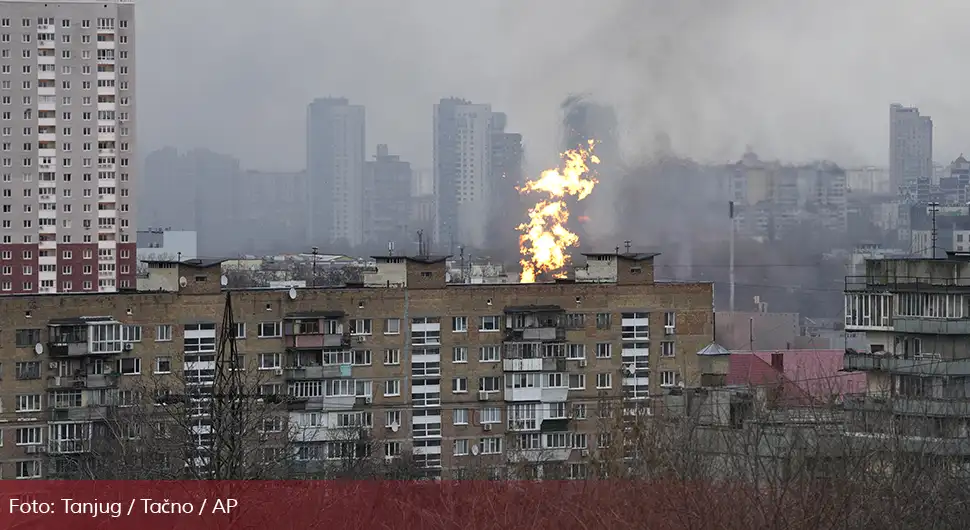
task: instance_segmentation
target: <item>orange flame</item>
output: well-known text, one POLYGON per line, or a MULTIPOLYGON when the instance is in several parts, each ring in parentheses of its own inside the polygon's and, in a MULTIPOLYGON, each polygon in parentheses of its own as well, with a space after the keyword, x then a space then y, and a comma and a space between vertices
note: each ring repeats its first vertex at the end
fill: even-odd
POLYGON ((582 200, 589 196, 598 181, 590 175, 590 164, 599 164, 599 159, 592 153, 596 141, 590 140, 587 147, 580 147, 561 154, 562 163, 560 168, 543 171, 538 179, 528 182, 519 189, 520 193, 535 192, 545 192, 549 197, 539 200, 528 212, 529 221, 518 226, 520 233, 520 250, 522 271, 520 279, 521 283, 534 283, 538 273, 551 273, 562 270, 570 260, 567 248, 577 246, 580 238, 565 227, 569 214, 565 200, 566 195, 575 196, 577 200, 582 200))

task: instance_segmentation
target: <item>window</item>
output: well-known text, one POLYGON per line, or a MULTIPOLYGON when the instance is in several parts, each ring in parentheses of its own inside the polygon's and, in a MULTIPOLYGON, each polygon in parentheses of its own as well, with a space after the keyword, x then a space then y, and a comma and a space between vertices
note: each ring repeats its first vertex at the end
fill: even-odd
POLYGON ((610 329, 612 324, 611 320, 611 313, 597 313, 596 318, 596 329, 610 329))
POLYGON ((586 357, 585 344, 566 344, 566 358, 571 360, 580 359, 585 359, 586 357))
POLYGON ((666 335, 672 335, 675 333, 676 321, 676 317, 674 312, 664 312, 664 329, 666 335))
POLYGON ((155 358, 155 368, 154 373, 159 374, 166 374, 171 373, 171 357, 165 356, 161 356, 155 358))
POLYGON ((453 425, 467 425, 469 422, 469 409, 459 408, 461 409, 453 409, 453 425))
POLYGON ((452 378, 452 388, 453 393, 468 393, 468 387, 467 378, 461 377, 459 378, 452 378))
POLYGON ((661 387, 669 387, 676 386, 679 382, 679 374, 674 371, 660 371, 661 381, 661 387))
POLYGON ((454 442, 454 456, 463 456, 469 454, 469 440, 465 439, 455 439, 454 442))
POLYGON ((352 335, 363 335, 367 336, 372 334, 372 323, 371 319, 356 319, 351 321, 351 328, 350 330, 352 335))
POLYGON ((674 342, 672 341, 661 341, 661 357, 674 357, 675 353, 674 342))
POLYGON ((400 396, 401 390, 401 384, 400 380, 386 380, 384 387, 384 396, 389 397, 400 396))
POLYGON ((481 453, 484 454, 501 454, 502 450, 502 437, 491 437, 489 438, 483 438, 480 443, 481 453))
POLYGON ((583 329, 585 326, 585 319, 586 315, 581 313, 568 313, 564 315, 564 326, 568 329, 583 329))
POLYGON ((187 353, 206 353, 215 352, 215 323, 201 323, 199 324, 187 324, 184 326, 183 351, 187 353))
POLYGON ((21 380, 25 380, 40 379, 40 361, 29 361, 27 362, 17 362, 15 365, 16 379, 21 380))
POLYGON ((411 342, 415 345, 436 345, 440 344, 440 319, 435 317, 412 318, 411 337, 411 342))
POLYGON ((142 330, 141 326, 133 325, 127 325, 122 327, 122 338, 123 342, 141 342, 142 338, 142 330))
POLYGON ((261 322, 258 326, 258 338, 272 338, 281 337, 282 328, 281 323, 277 321, 278 322, 261 322))
POLYGON ((605 359, 611 358, 612 354, 612 344, 608 343, 597 343, 596 346, 596 358, 605 359))
POLYGON ((612 384, 612 374, 608 373, 597 373, 596 376, 596 389, 607 389, 611 388, 612 384))
POLYGON ((385 411, 385 427, 391 427, 398 426, 402 425, 402 412, 398 410, 393 411, 385 411))
POLYGON ((501 409, 497 407, 489 407, 481 410, 480 424, 494 424, 501 423, 502 421, 501 409))
POLYGON ((649 313, 643 312, 637 312, 633 313, 622 313, 622 336, 623 340, 649 339, 649 313))
POLYGON ((21 394, 16 396, 16 407, 15 411, 19 413, 22 412, 37 412, 42 409, 41 396, 40 394, 21 394))
POLYGON ((259 370, 268 370, 281 368, 282 364, 282 355, 279 353, 261 353, 259 356, 259 370))
POLYGON ((481 346, 479 354, 479 362, 499 362, 501 356, 500 351, 500 347, 497 345, 491 345, 487 346, 481 346))
POLYGON ((581 390, 585 389, 585 374, 568 374, 568 388, 572 390, 581 390))
POLYGON ((124 358, 120 360, 120 373, 124 375, 137 375, 141 373, 141 367, 140 358, 132 357, 134 358, 124 358))
POLYGON ((235 322, 235 334, 234 338, 239 339, 246 339, 246 324, 239 322, 235 322))
POLYGON ((384 365, 400 365, 401 361, 401 353, 400 349, 384 349, 384 365))
POLYGON ((389 458, 400 457, 402 450, 402 446, 401 442, 393 441, 389 442, 385 442, 384 447, 384 457, 389 458))
POLYGON ((502 390, 502 384, 501 377, 497 376, 488 376, 484 377, 481 377, 479 381, 479 390, 486 392, 498 392, 502 390))
POLYGON ((464 316, 452 317, 452 326, 453 332, 467 332, 467 317, 464 316))
POLYGON ((597 436, 597 447, 601 449, 608 448, 610 445, 611 440, 610 433, 599 433, 597 436))
MULTIPOLYGON (((573 419, 586 419, 587 415, 587 404, 577 404, 573 406, 573 419)), ((585 438, 584 440, 584 449, 585 447, 585 438)))
POLYGON ((16 347, 33 347, 40 342, 41 334, 41 329, 17 329, 15 335, 16 347))
POLYGON ((458 347, 453 347, 453 363, 468 363, 468 351, 467 347, 462 346, 458 347))
POLYGON ((20 446, 35 445, 41 445, 43 442, 43 437, 42 435, 43 431, 41 427, 25 427, 16 429, 16 445, 20 446))
POLYGON ((20 461, 16 463, 16 468, 17 472, 16 479, 24 479, 41 478, 41 462, 38 460, 29 460, 27 461, 20 461))
POLYGON ((400 334, 400 319, 396 318, 389 318, 385 319, 384 332, 385 335, 396 335, 400 334))
POLYGON ((167 342, 173 340, 172 336, 172 332, 173 328, 172 325, 157 325, 156 328, 156 342, 167 342))
POLYGON ((357 366, 370 366, 372 363, 372 354, 371 350, 355 350, 353 353, 352 365, 357 366))
POLYGON ((482 316, 480 322, 479 331, 484 332, 492 332, 500 330, 500 316, 482 316))

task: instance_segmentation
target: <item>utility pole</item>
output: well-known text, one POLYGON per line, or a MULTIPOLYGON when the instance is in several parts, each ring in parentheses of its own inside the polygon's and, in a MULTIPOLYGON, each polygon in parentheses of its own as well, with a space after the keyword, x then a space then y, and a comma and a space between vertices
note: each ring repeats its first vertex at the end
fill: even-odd
POLYGON ((735 221, 735 211, 734 202, 730 200, 729 205, 730 231, 729 242, 729 309, 732 313, 735 309, 735 236, 736 232, 735 221))
POLYGON ((932 225, 931 228, 931 255, 934 260, 937 256, 938 231, 937 224, 937 213, 939 209, 939 203, 934 201, 928 204, 931 214, 932 225))
POLYGON ((313 246, 311 250, 312 255, 313 259, 312 266, 312 272, 311 287, 315 287, 317 282, 316 283, 317 275, 317 261, 318 247, 313 246))

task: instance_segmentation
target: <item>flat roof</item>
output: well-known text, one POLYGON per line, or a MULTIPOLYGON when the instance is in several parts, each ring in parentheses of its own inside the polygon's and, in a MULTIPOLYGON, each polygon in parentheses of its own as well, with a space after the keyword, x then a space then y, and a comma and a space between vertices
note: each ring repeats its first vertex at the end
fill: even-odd
POLYGON ((519 313, 542 312, 563 312, 566 310, 561 307, 556 305, 525 305, 523 306, 509 306, 504 308, 504 312, 509 313, 519 313))
POLYGON ((582 253, 582 256, 591 257, 614 256, 633 261, 642 261, 654 258, 662 254, 658 252, 644 253, 619 253, 615 252, 590 252, 582 253))
POLYGON ((383 256, 371 256, 372 259, 379 261, 393 259, 402 259, 409 261, 425 264, 432 264, 444 262, 452 257, 451 255, 438 255, 416 256, 390 255, 385 255, 383 256))
POLYGON ((224 258, 194 258, 196 259, 178 260, 140 260, 144 263, 149 264, 177 264, 189 267, 198 268, 207 268, 219 265, 228 260, 224 258))

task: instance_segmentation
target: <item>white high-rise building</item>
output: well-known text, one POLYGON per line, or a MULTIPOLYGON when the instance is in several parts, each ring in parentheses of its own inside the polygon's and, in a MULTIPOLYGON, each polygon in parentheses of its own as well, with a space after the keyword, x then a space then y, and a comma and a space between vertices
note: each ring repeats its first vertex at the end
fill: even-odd
POLYGON ((135 32, 134 3, 130 0, 63 0, 46 2, 37 0, 0 0, 0 213, 0 293, 106 292, 135 287, 136 240, 135 214, 135 32))
POLYGON ((921 116, 918 108, 892 104, 890 108, 890 185, 893 192, 898 192, 899 187, 913 182, 922 177, 932 178, 934 174, 932 155, 932 119, 927 116, 921 116))
POLYGON ((443 246, 462 245, 474 248, 486 248, 487 221, 489 217, 489 206, 492 195, 491 162, 491 125, 492 113, 490 104, 474 104, 468 101, 454 98, 447 98, 434 105, 434 183, 437 202, 437 217, 435 241, 443 246))

